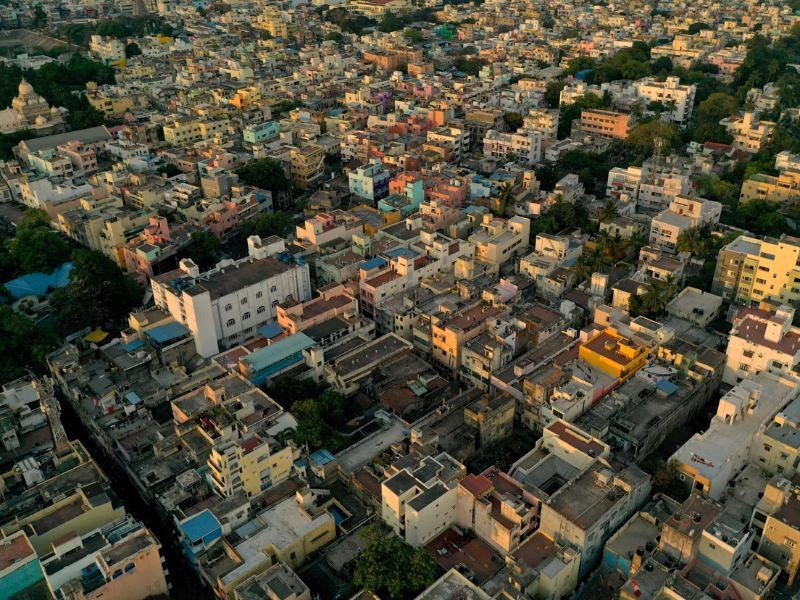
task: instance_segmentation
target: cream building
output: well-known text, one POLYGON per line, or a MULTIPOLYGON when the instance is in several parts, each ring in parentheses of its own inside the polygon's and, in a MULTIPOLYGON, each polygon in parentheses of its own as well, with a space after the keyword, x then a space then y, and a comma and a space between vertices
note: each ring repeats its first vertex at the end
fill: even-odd
POLYGON ((487 213, 483 218, 478 231, 469 236, 469 240, 475 247, 475 257, 480 260, 499 265, 511 259, 515 253, 520 253, 528 247, 530 236, 530 220, 524 217, 514 216, 507 220, 494 217, 487 213))
POLYGON ((765 121, 760 119, 757 113, 748 111, 741 115, 736 115, 723 119, 719 122, 733 137, 733 147, 744 152, 755 153, 770 141, 777 125, 774 121, 765 121))
POLYGON ((667 252, 675 254, 679 236, 687 230, 705 225, 718 223, 722 212, 722 204, 718 202, 697 198, 678 196, 670 203, 669 208, 663 211, 652 219, 649 240, 650 245, 658 247, 667 252))
POLYGON ((711 292, 721 296, 727 301, 750 306, 757 306, 763 301, 768 300, 780 303, 792 303, 800 300, 800 245, 800 239, 784 235, 779 239, 770 238, 762 239, 741 235, 720 250, 713 279, 711 292))
POLYGON ((442 453, 434 457, 425 457, 412 465, 403 460, 387 469, 387 478, 381 483, 381 515, 384 522, 399 536, 412 546, 419 547, 424 545, 455 522, 456 518, 457 494, 457 482, 466 475, 466 467, 446 453, 442 453))
POLYGON ((681 85, 679 77, 669 76, 662 82, 650 77, 637 81, 634 85, 636 96, 648 102, 660 102, 668 109, 667 113, 673 123, 682 126, 686 125, 692 114, 696 90, 695 84, 681 85))
POLYGON ((228 497, 242 491, 250 497, 255 496, 270 487, 287 479, 293 472, 293 461, 300 458, 300 450, 291 445, 281 445, 272 437, 255 434, 242 439, 225 441, 213 447, 207 463, 211 472, 211 479, 216 492, 223 497, 228 497))
POLYGON ((726 351, 726 366, 722 382, 732 385, 763 372, 769 372, 775 374, 790 374, 800 360, 800 329, 791 325, 796 310, 788 306, 783 306, 774 312, 758 309, 743 308, 734 320, 726 351))

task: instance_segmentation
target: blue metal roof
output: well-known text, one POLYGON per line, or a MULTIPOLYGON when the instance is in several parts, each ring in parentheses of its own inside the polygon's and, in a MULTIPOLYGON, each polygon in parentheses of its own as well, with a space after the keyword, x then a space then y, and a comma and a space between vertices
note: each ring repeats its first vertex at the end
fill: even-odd
POLYGON ((41 272, 30 273, 17 278, 6 283, 5 286, 13 298, 18 299, 29 295, 41 296, 46 295, 48 291, 65 287, 69 284, 70 280, 69 276, 74 264, 70 262, 66 262, 49 274, 41 272))
POLYGON ((677 391, 678 387, 673 383, 668 380, 664 379, 656 383, 656 388, 663 393, 668 396, 677 391))
POLYGON ((283 327, 278 324, 277 322, 273 322, 261 327, 257 330, 260 335, 264 337, 269 339, 277 336, 284 333, 283 327))
POLYGON ((202 539, 216 530, 221 529, 221 525, 214 515, 207 509, 182 522, 179 526, 184 535, 193 543, 202 539))
POLYGON ((250 364, 252 369, 256 373, 296 353, 316 345, 315 341, 301 332, 287 337, 265 347, 261 348, 242 358, 241 361, 250 364))
POLYGON ((336 460, 332 453, 329 450, 321 449, 314 452, 310 455, 310 459, 320 465, 324 465, 336 460))
POLYGON ((140 339, 137 338, 128 343, 123 345, 123 349, 127 352, 133 352, 138 349, 144 346, 144 342, 140 339))
POLYGON ((125 394, 125 399, 132 405, 137 405, 142 403, 142 399, 138 395, 137 393, 133 391, 125 394))
POLYGON ((420 255, 416 252, 407 248, 399 247, 400 248, 395 248, 388 251, 384 254, 393 258, 399 257, 414 258, 420 255))
POLYGON ((165 325, 159 326, 149 330, 145 333, 154 341, 160 344, 182 337, 190 333, 188 328, 181 324, 176 322, 172 322, 165 325))
POLYGON ((362 269, 369 270, 385 266, 388 264, 386 260, 380 257, 376 257, 371 259, 364 262, 361 266, 362 269))

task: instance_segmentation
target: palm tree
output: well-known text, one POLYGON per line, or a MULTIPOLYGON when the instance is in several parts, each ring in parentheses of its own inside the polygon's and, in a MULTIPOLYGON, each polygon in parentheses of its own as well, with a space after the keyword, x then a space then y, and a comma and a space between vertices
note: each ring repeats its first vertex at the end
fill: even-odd
POLYGON ((515 201, 514 186, 512 182, 507 182, 502 187, 498 195, 498 201, 499 207, 497 211, 497 216, 506 216, 509 204, 513 205, 515 201))
POLYGON ((598 245, 592 249, 583 253, 576 262, 574 269, 579 280, 584 280, 589 278, 594 272, 605 272, 611 264, 611 260, 605 251, 598 245))
POLYGON ((619 212, 617 204, 613 199, 610 199, 597 211, 596 216, 598 221, 602 222, 606 220, 615 218, 615 217, 619 216, 619 212))

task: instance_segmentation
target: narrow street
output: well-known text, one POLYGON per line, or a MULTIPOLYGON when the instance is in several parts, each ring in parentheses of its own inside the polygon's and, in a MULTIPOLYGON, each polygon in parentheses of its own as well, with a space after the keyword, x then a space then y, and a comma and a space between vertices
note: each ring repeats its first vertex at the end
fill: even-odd
POLYGON ((70 404, 58 393, 62 411, 61 417, 65 430, 71 440, 79 439, 110 480, 114 492, 123 503, 127 511, 143 523, 156 537, 162 545, 162 554, 165 559, 165 567, 169 574, 168 581, 171 585, 170 598, 177 600, 209 600, 213 597, 209 590, 201 584, 199 578, 183 554, 178 543, 172 525, 164 520, 155 507, 148 506, 111 458, 96 444, 70 404))

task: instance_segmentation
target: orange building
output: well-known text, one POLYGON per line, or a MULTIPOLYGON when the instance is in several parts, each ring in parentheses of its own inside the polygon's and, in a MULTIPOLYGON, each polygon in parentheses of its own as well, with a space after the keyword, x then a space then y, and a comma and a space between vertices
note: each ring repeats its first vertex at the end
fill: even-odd
POLYGON ((583 110, 581 114, 580 127, 583 132, 623 140, 627 138, 630 130, 630 115, 623 113, 612 111, 593 109, 588 110, 583 110))

